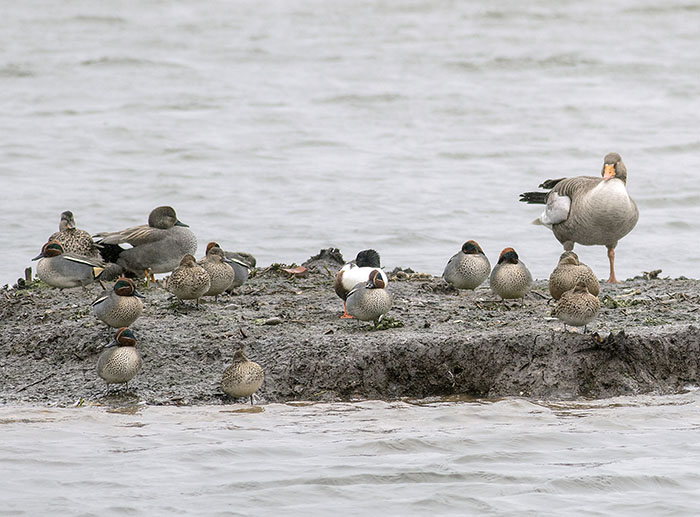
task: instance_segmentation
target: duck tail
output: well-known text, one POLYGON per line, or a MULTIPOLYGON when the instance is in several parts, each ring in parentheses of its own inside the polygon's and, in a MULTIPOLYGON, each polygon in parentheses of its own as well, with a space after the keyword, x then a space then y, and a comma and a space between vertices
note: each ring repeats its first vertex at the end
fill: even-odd
POLYGON ((99 252, 102 258, 107 262, 116 263, 119 256, 125 249, 117 244, 107 244, 103 242, 100 242, 99 252))
POLYGON ((520 194, 519 202, 525 202, 529 204, 546 204, 546 198, 549 192, 528 192, 520 194))
POLYGON ((100 276, 105 270, 105 268, 97 266, 96 266, 92 268, 93 270, 93 275, 95 279, 98 279, 100 276))

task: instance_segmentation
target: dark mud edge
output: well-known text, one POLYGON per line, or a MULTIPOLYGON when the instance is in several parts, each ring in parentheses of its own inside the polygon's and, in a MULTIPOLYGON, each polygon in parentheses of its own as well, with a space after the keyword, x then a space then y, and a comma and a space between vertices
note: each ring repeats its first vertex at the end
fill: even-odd
POLYGON ((262 401, 379 399, 416 398, 462 395, 478 397, 520 396, 538 399, 598 398, 643 393, 674 394, 698 383, 700 367, 700 282, 688 279, 636 278, 615 286, 602 285, 601 299, 604 306, 587 335, 564 333, 560 322, 551 318, 546 281, 538 281, 523 308, 516 303, 502 304, 484 286, 475 293, 457 293, 438 278, 398 268, 390 275, 394 306, 389 314, 405 326, 377 331, 369 330, 371 325, 339 318, 343 306, 332 290, 333 277, 343 260, 338 250, 326 250, 304 263, 309 270, 305 278, 292 275, 276 265, 261 270, 233 295, 203 304, 202 308, 180 307, 160 285, 140 289, 146 297, 145 313, 133 326, 145 366, 126 391, 114 389, 108 395, 94 368, 102 348, 115 334, 93 317, 90 304, 101 288, 58 290, 36 283, 0 290, 0 404, 73 405, 77 403, 109 404, 123 401, 185 405, 229 403, 219 388, 220 377, 236 349, 243 344, 249 357, 263 366, 267 377, 259 394, 262 401))

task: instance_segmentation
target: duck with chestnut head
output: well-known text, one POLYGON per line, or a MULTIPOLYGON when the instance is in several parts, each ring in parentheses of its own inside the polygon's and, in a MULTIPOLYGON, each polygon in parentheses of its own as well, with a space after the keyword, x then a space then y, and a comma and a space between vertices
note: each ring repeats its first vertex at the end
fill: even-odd
POLYGON ((136 339, 132 331, 128 328, 122 328, 117 331, 114 341, 107 345, 98 360, 97 367, 97 374, 106 382, 108 390, 111 384, 125 384, 128 390, 128 382, 133 379, 141 368, 143 363, 139 353, 136 347, 136 339))
POLYGON ((388 278, 385 273, 381 270, 379 253, 372 249, 361 250, 357 255, 356 259, 345 264, 337 274, 334 281, 334 289, 336 293, 344 302, 344 313, 340 318, 353 318, 347 308, 347 298, 352 289, 358 284, 363 283, 367 283, 373 271, 377 271, 385 286, 388 284, 388 278))
POLYGON ((93 311, 96 317, 105 323, 110 327, 115 328, 129 327, 141 314, 143 310, 142 295, 137 292, 134 282, 131 279, 122 277, 117 280, 109 293, 105 292, 92 303, 93 311))
POLYGON ((373 321, 376 327, 381 319, 391 308, 393 301, 392 297, 386 288, 386 284, 380 270, 375 269, 370 272, 367 282, 358 284, 347 294, 347 312, 353 317, 361 321, 373 321))
POLYGON ((505 248, 501 253, 497 264, 493 269, 490 276, 490 289, 504 300, 509 299, 520 299, 524 302, 524 298, 531 289, 533 282, 532 277, 527 267, 520 259, 516 251, 512 248, 505 248))
POLYGON ((105 268, 105 263, 101 260, 65 252, 62 244, 57 241, 49 241, 42 248, 42 252, 31 260, 39 260, 37 267, 37 274, 40 279, 51 286, 62 288, 69 288, 89 285, 99 278, 105 268))
POLYGON ((532 223, 544 225, 551 229, 566 251, 573 250, 575 243, 586 245, 603 245, 607 247, 610 271, 608 282, 617 283, 614 266, 615 250, 619 240, 632 231, 638 221, 639 213, 636 203, 632 200, 627 191, 627 169, 618 153, 608 153, 605 157, 600 177, 584 176, 547 180, 541 184, 540 188, 551 189, 547 192, 528 192, 521 194, 520 201, 532 204, 546 204, 545 211, 532 223))
POLYGON ((490 262, 477 242, 472 239, 464 243, 460 251, 451 257, 446 266, 442 276, 446 281, 457 289, 474 290, 488 278, 491 271, 490 262))
POLYGON ((235 271, 232 265, 232 261, 226 258, 224 252, 216 242, 211 242, 207 245, 206 256, 197 263, 206 270, 210 278, 210 289, 202 296, 214 296, 217 301, 218 296, 230 288, 235 279, 235 271))

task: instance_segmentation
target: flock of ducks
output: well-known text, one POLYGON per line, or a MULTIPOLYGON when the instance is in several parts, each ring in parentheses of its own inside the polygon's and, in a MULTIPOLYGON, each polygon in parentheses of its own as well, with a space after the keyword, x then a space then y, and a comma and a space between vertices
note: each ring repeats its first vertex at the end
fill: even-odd
MULTIPOLYGON (((58 232, 52 234, 38 256, 37 276, 53 287, 68 288, 88 285, 96 281, 115 281, 114 285, 92 303, 94 315, 110 327, 118 329, 114 341, 107 346, 98 359, 97 373, 108 384, 127 384, 141 368, 142 360, 136 348, 136 339, 130 327, 143 311, 142 299, 132 278, 154 279, 155 273, 170 273, 165 288, 180 300, 195 300, 198 307, 200 297, 219 295, 242 285, 255 265, 255 258, 245 253, 226 252, 215 242, 208 243, 204 259, 196 260, 197 239, 188 226, 179 220, 173 207, 161 206, 151 211, 147 224, 112 232, 102 232, 93 236, 77 228, 71 211, 62 212, 58 232)), ((544 181, 540 186, 549 192, 528 192, 521 195, 521 202, 545 204, 543 214, 533 222, 549 227, 565 249, 549 279, 549 292, 557 304, 551 313, 566 325, 585 328, 598 315, 600 286, 597 277, 587 265, 581 263, 573 249, 575 243, 607 246, 610 266, 609 282, 617 282, 614 269, 615 248, 619 240, 633 229, 638 219, 638 209, 626 191, 627 170, 618 153, 605 155, 601 177, 582 176, 544 181)), ((445 281, 460 290, 474 290, 488 279, 491 290, 503 300, 520 299, 522 305, 533 284, 532 274, 512 247, 504 248, 494 268, 477 242, 469 239, 448 262, 442 275, 445 281)), ((334 291, 345 303, 342 317, 374 322, 375 327, 393 305, 387 275, 381 268, 379 254, 373 249, 362 251, 335 274, 334 291)), ((253 395, 263 383, 264 373, 261 366, 249 360, 242 349, 235 353, 233 363, 222 374, 221 389, 233 398, 249 397, 253 404, 253 395)))

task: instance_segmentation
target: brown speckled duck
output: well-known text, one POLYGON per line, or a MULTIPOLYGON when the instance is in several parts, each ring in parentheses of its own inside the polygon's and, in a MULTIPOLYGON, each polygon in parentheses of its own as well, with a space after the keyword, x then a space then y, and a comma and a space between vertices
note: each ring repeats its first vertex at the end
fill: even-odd
POLYGON ((218 300, 218 295, 230 288, 235 278, 235 272, 230 263, 230 260, 226 258, 223 250, 214 242, 210 242, 207 246, 206 257, 197 263, 206 270, 210 278, 210 289, 202 296, 214 296, 218 300))
POLYGON ((210 289, 211 283, 209 275, 206 270, 196 263, 194 256, 190 254, 186 254, 181 260, 180 264, 167 279, 167 289, 180 300, 196 300, 197 307, 199 307, 199 299, 210 289))
POLYGON ((131 330, 127 328, 122 328, 117 331, 115 340, 107 346, 98 359, 97 368, 97 373, 106 382, 108 389, 110 384, 120 384, 125 383, 128 389, 128 383, 138 372, 142 366, 142 360, 138 351, 135 347, 136 343, 135 337, 131 330))
POLYGON ((392 305, 392 297, 386 288, 386 284, 380 270, 376 269, 371 271, 367 282, 358 284, 348 293, 347 300, 347 312, 355 318, 361 321, 373 321, 376 327, 379 321, 390 309, 392 305))
POLYGON ((136 290, 134 282, 130 279, 121 277, 117 280, 109 293, 105 292, 92 303, 93 311, 96 317, 111 327, 116 328, 129 327, 141 314, 143 310, 143 304, 140 298, 144 298, 136 290))
POLYGON ((59 241, 62 245, 66 253, 70 253, 91 258, 100 258, 100 253, 91 236, 87 231, 81 230, 76 227, 74 216, 71 211, 64 211, 61 215, 59 226, 59 231, 51 235, 48 240, 51 241, 59 241))
POLYGON ((600 302, 598 298, 589 292, 585 282, 580 281, 574 288, 563 293, 557 304, 551 314, 561 320, 564 324, 564 328, 566 331, 566 324, 579 327, 583 326, 586 332, 586 325, 592 321, 598 314, 600 309, 600 302))
POLYGON ((614 269, 615 248, 619 240, 629 233, 636 225, 639 215, 638 208, 626 190, 627 169, 618 153, 610 153, 605 156, 601 177, 582 176, 549 180, 542 183, 539 187, 552 190, 548 192, 528 192, 521 195, 520 201, 538 204, 546 204, 545 212, 533 223, 544 225, 551 229, 566 251, 572 251, 575 243, 586 245, 606 245, 608 252, 610 271, 608 282, 617 282, 614 269))
POLYGON ((490 276, 490 287, 492 291, 503 299, 520 299, 524 302, 524 298, 531 289, 533 282, 532 276, 524 263, 520 260, 518 255, 513 248, 505 248, 501 253, 499 257, 498 263, 493 269, 490 276))
POLYGON ((253 394, 261 387, 264 380, 264 372, 262 367, 257 363, 249 360, 241 348, 235 352, 233 359, 233 364, 226 368, 222 376, 221 387, 225 394, 233 398, 237 398, 250 397, 251 406, 254 403, 253 394))
POLYGON ((589 266, 580 262, 577 254, 572 251, 565 251, 561 256, 558 264, 549 277, 549 292, 554 299, 558 300, 564 292, 574 288, 580 280, 584 283, 591 294, 597 296, 600 291, 600 286, 599 281, 589 266))
POLYGON ((479 245, 474 240, 469 240, 463 244, 461 251, 451 257, 445 268, 442 277, 450 284, 459 289, 474 290, 488 278, 491 271, 490 262, 479 245))

